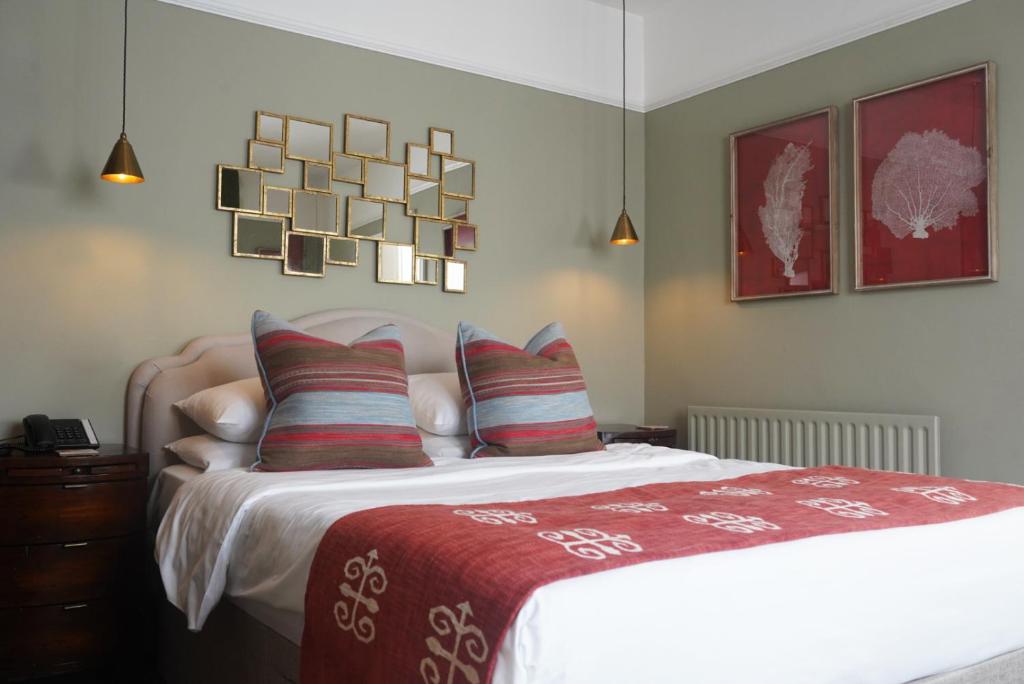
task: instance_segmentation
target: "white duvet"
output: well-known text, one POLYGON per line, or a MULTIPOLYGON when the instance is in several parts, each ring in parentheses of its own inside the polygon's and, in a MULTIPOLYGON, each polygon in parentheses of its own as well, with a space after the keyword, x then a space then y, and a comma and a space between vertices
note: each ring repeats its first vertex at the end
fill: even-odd
MULTIPOLYGON (((972 664, 1024 646, 1024 512, 1024 508, 954 523, 827 536, 637 565, 552 583, 537 590, 524 606, 500 648, 494 683, 586 682, 647 682, 807 684, 904 682, 972 664)), ((339 517, 357 510, 399 503, 482 503, 543 498, 612 490, 646 483, 717 480, 780 468, 772 465, 720 460, 703 454, 643 445, 612 445, 607 452, 565 456, 443 461, 435 468, 291 473, 250 473, 240 470, 206 473, 183 485, 170 505, 158 533, 156 554, 169 600, 186 613, 190 627, 198 630, 224 593, 299 643, 306 581, 315 550, 325 530, 339 517)))

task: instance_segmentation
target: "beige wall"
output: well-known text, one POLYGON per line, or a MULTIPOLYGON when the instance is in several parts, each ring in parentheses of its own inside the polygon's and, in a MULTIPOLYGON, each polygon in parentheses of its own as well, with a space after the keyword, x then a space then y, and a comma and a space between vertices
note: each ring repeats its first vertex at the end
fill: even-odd
MULTIPOLYGON (((258 306, 288 317, 333 307, 377 307, 412 314, 446 328, 465 318, 519 343, 553 318, 563 321, 584 365, 599 420, 643 419, 643 250, 611 248, 605 242, 619 210, 620 117, 616 108, 148 1, 131 2, 128 131, 148 180, 144 185, 125 188, 101 182, 97 175, 117 135, 120 115, 120 1, 37 0, 0 3, 0 112, 0 435, 18 431, 20 416, 32 412, 91 417, 105 441, 120 439, 125 384, 133 367, 144 358, 175 352, 194 335, 246 331, 250 312, 258 306), (339 122, 344 112, 364 113, 393 121, 393 157, 404 158, 404 141, 424 141, 429 125, 455 128, 458 153, 478 161, 478 198, 469 216, 481 225, 480 251, 469 256, 469 295, 444 294, 438 289, 375 284, 374 251, 365 249, 359 269, 332 268, 323 281, 281 276, 279 264, 229 257, 230 214, 213 210, 216 163, 243 163, 257 108, 339 122)), ((631 215, 643 227, 643 124, 640 115, 630 115, 631 215)), ((411 222, 396 224, 393 236, 411 241, 411 222)))
POLYGON ((646 420, 684 425, 687 404, 936 414, 941 417, 943 466, 948 475, 1024 482, 1024 455, 1020 435, 1024 397, 1024 282, 1022 278, 1024 201, 1024 136, 1018 123, 1024 119, 1024 53, 1019 32, 1024 23, 1024 3, 1014 0, 975 1, 649 113, 646 118, 647 171, 646 312, 646 420), (998 283, 853 294, 852 259, 851 98, 990 59, 998 66, 1000 279, 998 283), (728 133, 829 104, 840 105, 841 295, 736 304, 729 302, 728 191, 728 133))

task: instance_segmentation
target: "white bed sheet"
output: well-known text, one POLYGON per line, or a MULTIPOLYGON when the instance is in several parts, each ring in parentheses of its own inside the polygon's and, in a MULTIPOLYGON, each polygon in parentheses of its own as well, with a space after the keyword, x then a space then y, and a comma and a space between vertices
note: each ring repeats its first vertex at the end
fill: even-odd
POLYGON ((179 488, 187 482, 204 473, 202 469, 184 463, 180 463, 164 468, 158 473, 149 496, 147 514, 151 528, 156 527, 163 518, 179 488))
MULTIPOLYGON (((884 684, 911 680, 973 664, 1024 645, 1024 508, 954 523, 829 536, 636 565, 549 584, 537 590, 521 610, 499 651, 495 682, 722 682, 884 684)), ((305 585, 313 555, 326 528, 348 512, 397 503, 481 503, 542 498, 607 490, 653 482, 718 480, 782 467, 718 459, 701 454, 644 445, 612 445, 609 451, 571 456, 446 461, 431 469, 314 472, 281 474, 226 471, 204 474, 181 487, 166 514, 157 538, 157 556, 169 600, 187 613, 190 626, 197 629, 224 594, 296 643, 300 642, 305 585)))

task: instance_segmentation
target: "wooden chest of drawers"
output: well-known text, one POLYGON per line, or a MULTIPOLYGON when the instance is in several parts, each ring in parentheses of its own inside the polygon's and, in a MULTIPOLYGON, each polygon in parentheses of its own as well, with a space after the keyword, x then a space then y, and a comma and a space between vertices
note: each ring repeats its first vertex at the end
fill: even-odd
POLYGON ((73 671, 111 663, 132 643, 141 625, 140 614, 145 557, 144 541, 148 456, 107 445, 99 455, 64 457, 49 454, 0 456, 0 680, 73 671))
POLYGON ((598 424, 598 437, 604 444, 621 443, 645 443, 655 446, 676 447, 677 439, 676 429, 667 427, 649 428, 626 424, 598 424))

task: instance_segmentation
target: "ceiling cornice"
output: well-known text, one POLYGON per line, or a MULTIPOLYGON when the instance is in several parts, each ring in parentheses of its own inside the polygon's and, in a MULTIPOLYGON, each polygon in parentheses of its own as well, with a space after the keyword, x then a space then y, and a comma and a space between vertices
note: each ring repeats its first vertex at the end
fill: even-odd
POLYGON ((682 89, 673 95, 646 102, 643 111, 648 112, 785 65, 799 60, 924 17, 958 5, 967 3, 972 0, 933 0, 910 10, 888 17, 883 20, 865 23, 842 33, 761 61, 719 77, 701 82, 693 87, 682 89))
MULTIPOLYGON (((255 10, 222 0, 159 0, 166 3, 321 39, 474 74, 617 107, 622 107, 621 94, 608 94, 591 89, 574 87, 566 84, 508 70, 488 68, 479 64, 445 55, 309 22, 296 20, 280 14, 261 9, 255 10)), ((643 102, 629 97, 626 103, 628 110, 645 112, 643 102)))
MULTIPOLYGON (((591 87, 578 85, 586 78, 547 79, 525 69, 518 71, 513 68, 497 68, 454 56, 359 33, 346 31, 325 23, 316 23, 287 16, 261 6, 246 6, 235 0, 160 0, 167 3, 273 28, 487 77, 618 107, 622 105, 618 88, 590 80, 591 87)), ((652 91, 650 82, 627 100, 627 107, 633 111, 648 112, 865 37, 970 1, 966 0, 930 0, 877 21, 869 21, 837 34, 761 60, 679 89, 663 88, 659 92, 672 92, 670 96, 644 98, 642 93, 652 91)), ((643 21, 659 21, 658 10, 645 17, 631 15, 632 20, 638 22, 639 36, 643 36, 643 21)), ((641 44, 636 52, 640 55, 647 51, 646 60, 654 59, 658 47, 649 43, 646 48, 641 44)))

